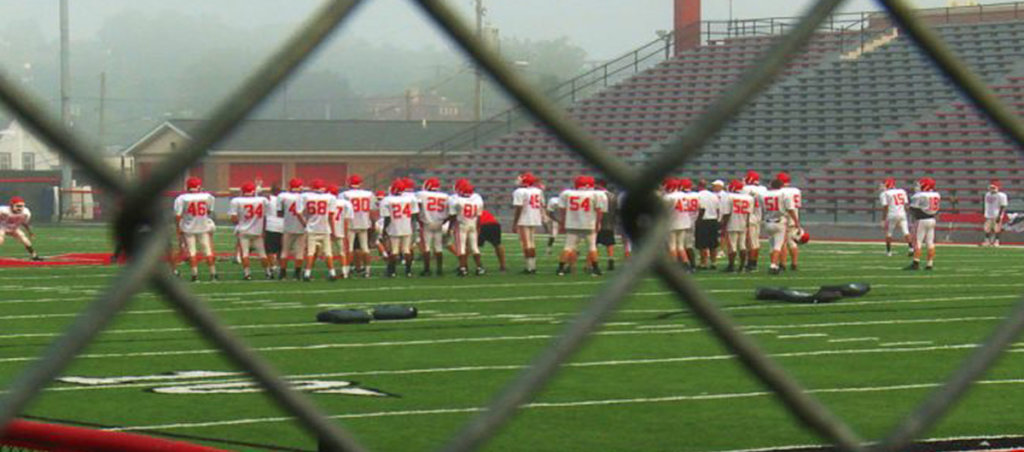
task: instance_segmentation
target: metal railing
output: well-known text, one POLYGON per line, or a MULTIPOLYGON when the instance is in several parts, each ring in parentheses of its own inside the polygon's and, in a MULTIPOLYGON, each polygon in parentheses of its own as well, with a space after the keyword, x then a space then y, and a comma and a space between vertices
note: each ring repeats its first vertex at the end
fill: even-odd
MULTIPOLYGON (((695 280, 663 255, 663 243, 668 231, 659 200, 652 193, 659 181, 694 157, 716 133, 779 74, 842 0, 819 0, 707 112, 642 170, 633 168, 611 154, 570 119, 555 103, 528 87, 514 71, 474 38, 473 32, 443 0, 421 0, 416 3, 538 122, 544 123, 561 142, 630 193, 622 212, 624 226, 638 246, 631 261, 608 281, 574 321, 480 413, 441 448, 453 451, 476 450, 498 431, 518 408, 536 396, 647 273, 654 273, 677 295, 679 303, 693 311, 754 376, 775 393, 794 417, 824 440, 844 450, 900 451, 938 421, 973 382, 992 366, 998 356, 1016 339, 1024 326, 1024 300, 1018 304, 981 347, 977 347, 947 381, 878 442, 868 443, 799 384, 757 345, 696 285, 695 280)), ((117 177, 87 146, 44 111, 41 101, 17 90, 9 80, 0 78, 0 101, 50 144, 93 175, 100 188, 123 195, 125 207, 117 216, 117 238, 131 250, 131 262, 50 347, 12 382, 0 400, 0 424, 6 425, 82 352, 138 292, 151 285, 232 362, 247 371, 279 405, 332 450, 365 450, 350 434, 282 380, 280 374, 228 329, 198 297, 159 264, 166 248, 167 217, 150 207, 161 191, 235 127, 342 23, 358 0, 334 0, 322 7, 296 36, 291 39, 224 102, 192 143, 155 169, 148 179, 130 184, 117 177), (143 224, 158 225, 152 233, 141 234, 143 224)), ((996 98, 987 86, 967 69, 932 31, 916 19, 904 0, 880 0, 892 19, 993 123, 1018 144, 1024 143, 1024 125, 996 98)))

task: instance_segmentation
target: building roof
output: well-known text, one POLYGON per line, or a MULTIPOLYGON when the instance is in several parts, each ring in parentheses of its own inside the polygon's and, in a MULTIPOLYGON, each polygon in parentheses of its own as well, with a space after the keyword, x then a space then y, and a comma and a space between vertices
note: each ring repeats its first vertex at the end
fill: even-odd
MULTIPOLYGON (((328 120, 246 120, 234 132, 211 149, 212 154, 220 152, 279 152, 283 151, 356 152, 414 152, 452 136, 472 126, 473 122, 459 121, 436 121, 328 120)), ((145 146, 149 140, 168 128, 190 139, 206 122, 201 120, 172 119, 162 124, 127 149, 125 153, 130 154, 145 146)))

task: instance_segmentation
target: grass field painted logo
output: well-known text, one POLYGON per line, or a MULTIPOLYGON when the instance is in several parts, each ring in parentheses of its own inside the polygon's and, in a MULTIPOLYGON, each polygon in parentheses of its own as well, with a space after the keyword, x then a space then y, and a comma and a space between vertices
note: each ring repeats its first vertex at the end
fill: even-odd
MULTIPOLYGON (((145 391, 154 393, 184 395, 261 393, 265 390, 257 383, 247 380, 224 380, 224 378, 245 377, 245 373, 237 372, 205 371, 180 371, 144 376, 93 377, 75 376, 60 377, 58 381, 75 385, 101 387, 142 387, 145 391), (208 381, 211 379, 222 379, 218 381, 208 381)), ((349 381, 302 379, 288 379, 294 390, 318 394, 335 394, 355 396, 382 397, 395 397, 397 395, 371 388, 360 387, 357 382, 349 381)))

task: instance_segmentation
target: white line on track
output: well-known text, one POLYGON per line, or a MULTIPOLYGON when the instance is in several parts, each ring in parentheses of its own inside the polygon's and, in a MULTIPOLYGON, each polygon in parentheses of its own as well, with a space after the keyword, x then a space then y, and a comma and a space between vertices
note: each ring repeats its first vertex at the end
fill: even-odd
MULTIPOLYGON (((571 408, 601 406, 649 404, 766 397, 775 395, 768 391, 690 395, 678 395, 659 397, 584 400, 559 402, 536 402, 523 405, 522 409, 557 408, 571 408)), ((266 417, 218 421, 163 424, 117 428, 110 431, 161 430, 226 426, 231 425, 256 424, 293 421, 292 417, 266 417)), ((425 410, 401 410, 331 415, 331 419, 358 419, 468 413, 482 411, 484 407, 464 407, 460 408, 444 408, 425 410)), ((807 393, 822 394, 864 393, 921 390, 938 387, 942 383, 919 383, 887 386, 830 388, 809 389, 807 393)), ((1013 385, 1024 384, 1024 379, 978 380, 977 385, 1013 385)))

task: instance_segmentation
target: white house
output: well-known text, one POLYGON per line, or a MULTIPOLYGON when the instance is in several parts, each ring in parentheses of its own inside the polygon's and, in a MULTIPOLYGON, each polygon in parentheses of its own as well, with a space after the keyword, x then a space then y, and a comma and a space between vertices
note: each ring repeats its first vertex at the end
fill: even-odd
POLYGON ((16 121, 11 121, 7 127, 0 131, 0 170, 50 171, 59 169, 60 160, 57 153, 52 150, 16 121))

